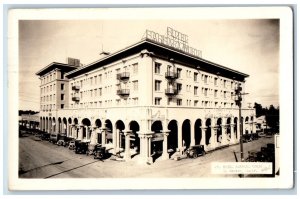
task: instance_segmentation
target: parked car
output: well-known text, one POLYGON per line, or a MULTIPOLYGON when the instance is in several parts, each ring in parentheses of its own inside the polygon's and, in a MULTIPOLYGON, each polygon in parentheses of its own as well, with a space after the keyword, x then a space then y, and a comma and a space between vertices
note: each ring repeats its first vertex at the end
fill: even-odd
POLYGON ((94 152, 93 151, 94 155, 94 159, 103 159, 105 157, 106 153, 106 148, 104 147, 101 146, 103 145, 95 145, 94 152))
POLYGON ((188 157, 191 158, 195 158, 199 156, 200 154, 201 156, 205 155, 204 145, 193 145, 195 146, 190 146, 187 150, 186 152, 188 157))
POLYGON ((58 134, 50 134, 50 137, 49 142, 54 143, 52 144, 56 144, 58 140, 58 134))
POLYGON ((41 139, 44 140, 49 140, 50 138, 50 134, 46 132, 43 132, 41 139))
POLYGON ((75 143, 75 153, 78 154, 78 153, 82 154, 86 154, 86 153, 88 149, 88 143, 86 142, 81 142, 80 140, 76 140, 75 143))
POLYGON ((71 140, 69 143, 68 147, 70 150, 74 150, 75 148, 75 140, 71 140))

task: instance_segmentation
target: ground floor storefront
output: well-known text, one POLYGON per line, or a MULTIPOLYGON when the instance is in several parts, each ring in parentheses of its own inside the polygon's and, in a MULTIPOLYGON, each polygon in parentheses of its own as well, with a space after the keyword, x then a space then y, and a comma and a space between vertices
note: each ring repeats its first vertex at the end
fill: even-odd
POLYGON ((190 109, 138 108, 127 108, 125 109, 115 109, 73 110, 61 110, 50 115, 46 113, 40 117, 40 129, 51 134, 64 134, 69 137, 94 145, 99 143, 106 147, 112 154, 119 154, 126 160, 131 160, 135 155, 139 161, 152 163, 157 160, 162 160, 169 159, 175 155, 183 155, 186 150, 191 146, 203 144, 205 151, 209 151, 228 146, 238 143, 240 139, 240 127, 244 134, 255 134, 254 110, 244 110, 241 121, 238 120, 238 109, 231 109, 219 111, 212 109, 190 109))

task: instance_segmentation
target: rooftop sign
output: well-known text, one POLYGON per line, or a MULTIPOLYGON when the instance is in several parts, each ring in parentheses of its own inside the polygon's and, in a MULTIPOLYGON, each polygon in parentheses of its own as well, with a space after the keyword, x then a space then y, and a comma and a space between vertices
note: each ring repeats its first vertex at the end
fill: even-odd
POLYGON ((169 27, 167 29, 167 36, 161 35, 153 31, 147 30, 146 31, 146 38, 155 42, 160 43, 166 45, 175 49, 183 52, 200 58, 202 57, 202 53, 201 51, 191 47, 188 44, 188 36, 177 31, 169 27))

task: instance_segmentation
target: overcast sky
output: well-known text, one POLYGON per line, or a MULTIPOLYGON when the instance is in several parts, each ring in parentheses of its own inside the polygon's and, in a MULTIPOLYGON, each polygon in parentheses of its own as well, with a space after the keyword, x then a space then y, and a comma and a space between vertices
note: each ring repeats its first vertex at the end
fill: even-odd
POLYGON ((166 34, 166 30, 168 26, 185 34, 188 35, 189 45, 202 51, 203 58, 250 75, 246 80, 246 88, 245 92, 249 93, 246 99, 247 103, 255 104, 254 102, 260 103, 264 107, 271 105, 279 106, 279 92, 278 88, 279 80, 279 20, 260 20, 156 20, 150 21, 138 20, 108 20, 102 21, 98 20, 88 21, 53 21, 39 20, 19 21, 19 97, 20 109, 25 110, 39 110, 39 88, 40 82, 35 73, 39 70, 52 62, 59 62, 66 63, 68 57, 80 58, 82 64, 88 64, 98 59, 102 46, 106 51, 114 52, 128 46, 141 40, 146 29, 152 30, 161 34, 166 34))

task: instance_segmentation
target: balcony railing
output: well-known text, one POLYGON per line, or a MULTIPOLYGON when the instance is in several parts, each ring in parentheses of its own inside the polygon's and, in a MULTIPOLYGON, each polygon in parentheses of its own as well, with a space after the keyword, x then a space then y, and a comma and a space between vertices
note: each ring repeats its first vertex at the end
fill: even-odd
POLYGON ((178 93, 177 89, 172 88, 169 88, 165 89, 165 94, 168 95, 177 95, 178 93))
POLYGON ((72 90, 80 90, 80 86, 78 85, 74 85, 76 86, 72 86, 72 90))
POLYGON ((178 77, 178 73, 176 72, 171 71, 167 71, 165 74, 165 77, 169 79, 177 79, 178 77))
POLYGON ((125 96, 130 94, 130 90, 128 89, 118 89, 117 91, 117 95, 120 95, 125 96))
POLYGON ((125 80, 129 79, 130 75, 130 73, 128 72, 121 72, 123 73, 118 73, 117 75, 117 79, 120 80, 125 80))
POLYGON ((78 97, 72 97, 72 101, 80 101, 80 98, 78 97))

